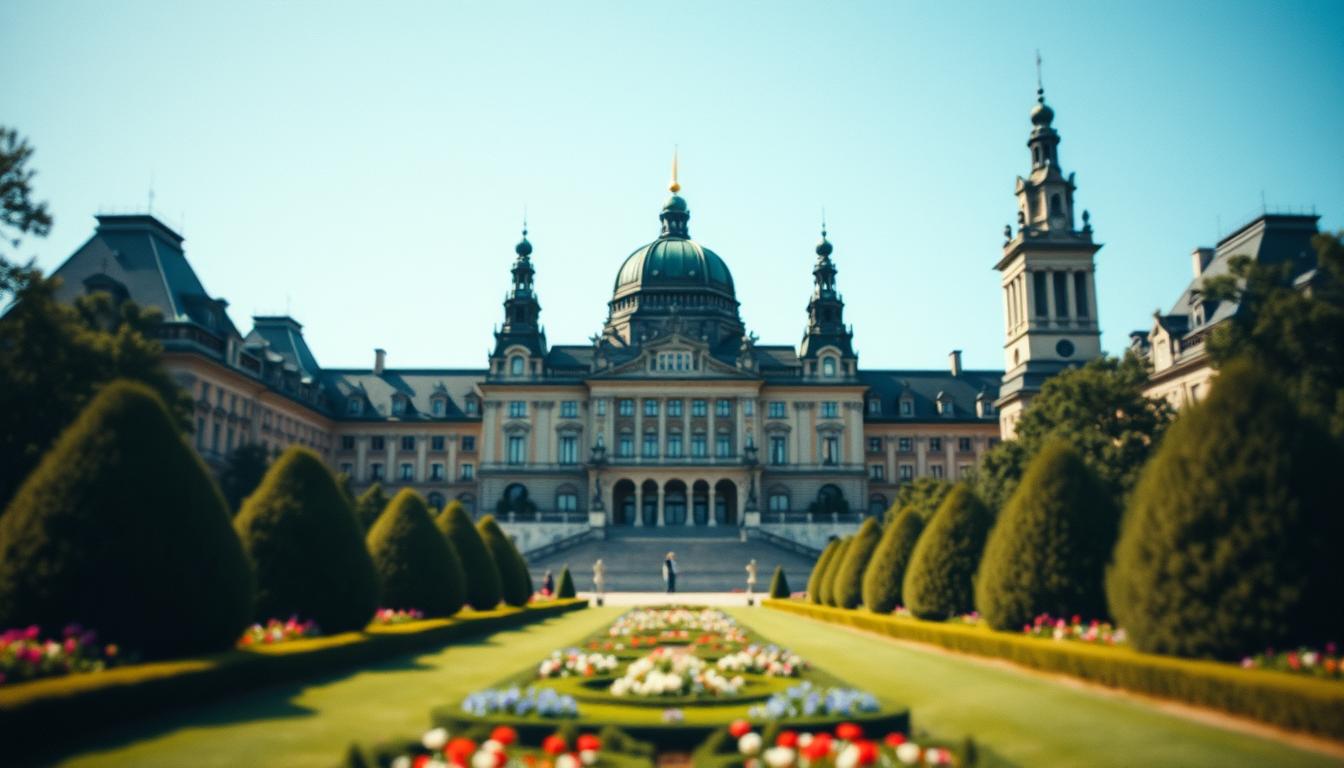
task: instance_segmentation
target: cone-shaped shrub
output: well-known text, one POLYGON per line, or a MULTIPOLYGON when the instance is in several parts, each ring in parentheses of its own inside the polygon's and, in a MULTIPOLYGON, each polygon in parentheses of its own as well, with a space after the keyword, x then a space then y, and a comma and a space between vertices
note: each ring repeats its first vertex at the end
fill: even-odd
POLYGON ((920 536, 911 557, 902 587, 902 594, 906 607, 916 616, 923 619, 942 620, 972 611, 974 601, 974 579, 991 521, 991 514, 964 483, 959 483, 949 493, 920 536))
POLYGON ((355 499, 355 514, 360 524, 365 531, 370 530, 387 506, 389 501, 380 483, 375 482, 355 499))
POLYGON ((572 576, 567 566, 563 568, 557 589, 556 597, 562 599, 572 598, 576 597, 576 591, 572 576))
POLYGON ((807 598, 810 603, 817 604, 822 604, 822 590, 823 578, 830 561, 834 556, 839 546, 839 539, 832 539, 823 550, 816 562, 809 576, 807 587, 807 598))
POLYGON ((1181 412, 1139 480, 1124 519, 1107 585, 1110 610, 1138 649, 1151 652, 1232 659, 1273 647, 1337 640, 1344 636, 1344 558, 1338 553, 1344 525, 1340 512, 1340 451, 1317 425, 1301 417, 1294 404, 1271 377, 1238 360, 1222 369, 1206 401, 1181 412))
POLYGON ((117 380, 105 386, 58 439, 17 492, 0 521, 0 627, 38 625, 51 635, 76 622, 96 631, 103 640, 150 657, 199 653, 231 647, 251 618, 253 578, 223 498, 199 458, 184 441, 161 399, 146 386, 117 380))
POLYGON ((976 579, 976 608, 991 626, 1001 630, 1018 629, 1042 613, 1058 616, 1079 615, 1096 620, 1107 616, 1103 577, 1117 536, 1118 514, 1108 490, 1081 457, 1063 441, 1053 441, 1045 445, 1032 460, 989 535, 976 579))
POLYGON ((502 599, 507 604, 513 606, 522 606, 526 604, 531 595, 530 577, 526 573, 525 565, 520 566, 521 559, 513 545, 496 521, 493 515, 486 514, 477 524, 477 530, 496 566, 500 577, 502 599))
POLYGON ((899 513, 889 519, 863 577, 862 590, 863 605, 870 611, 882 614, 889 614, 898 606, 903 605, 902 590, 905 573, 915 546, 924 526, 923 520, 914 506, 908 506, 899 513))
POLYGON ((420 610, 428 617, 442 617, 454 615, 463 605, 465 576, 455 550, 435 524, 419 494, 410 489, 403 489, 394 497, 367 536, 367 545, 380 581, 380 605, 387 608, 420 610))
POLYGON ((257 598, 254 615, 257 620, 294 616, 315 621, 326 634, 364 628, 377 607, 379 587, 375 570, 364 540, 364 534, 333 477, 314 451, 292 445, 272 464, 257 491, 246 500, 234 523, 257 574, 257 598))
POLYGON ((492 610, 501 602, 501 579, 499 570, 471 519, 461 504, 455 501, 448 504, 436 519, 436 525, 453 546, 460 560, 466 580, 465 598, 468 605, 477 610, 492 610))
POLYGON ((781 566, 777 566, 773 574, 770 586, 770 597, 778 599, 788 599, 791 595, 791 590, 786 575, 781 566))
POLYGON ((861 525, 847 550, 845 558, 838 570, 834 590, 834 597, 837 607, 852 609, 858 606, 862 600, 862 585, 864 574, 882 534, 881 529, 876 518, 868 517, 861 525))
POLYGON ((836 550, 835 554, 827 565, 827 569, 822 578, 822 604, 830 606, 836 606, 835 589, 838 574, 853 540, 852 535, 841 539, 840 543, 836 550))

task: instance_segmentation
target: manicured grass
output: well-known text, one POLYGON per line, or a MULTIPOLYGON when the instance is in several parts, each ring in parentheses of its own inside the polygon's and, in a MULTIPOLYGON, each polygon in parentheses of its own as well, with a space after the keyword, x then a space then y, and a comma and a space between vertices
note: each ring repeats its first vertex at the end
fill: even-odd
POLYGON ((1338 765, 1338 759, 1299 750, 1275 742, 1194 722, 1159 711, 1148 704, 1054 682, 1026 672, 991 666, 931 650, 913 649, 888 640, 774 610, 737 608, 727 610, 746 626, 796 651, 831 673, 909 707, 914 728, 954 741, 968 734, 1009 761, 1025 765, 1134 766, 1193 766, 1338 765))

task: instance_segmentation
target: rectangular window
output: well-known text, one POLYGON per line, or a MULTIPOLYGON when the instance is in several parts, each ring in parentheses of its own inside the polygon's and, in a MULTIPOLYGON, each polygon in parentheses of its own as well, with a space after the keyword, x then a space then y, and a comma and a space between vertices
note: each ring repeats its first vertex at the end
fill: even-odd
POLYGON ((208 401, 211 389, 211 383, 202 381, 201 386, 201 399, 204 401, 208 401))
POLYGON ((414 480, 414 476, 413 465, 410 463, 400 463, 400 479, 403 481, 410 481, 414 480))
POLYGON ((446 411, 446 401, 440 397, 433 400, 432 409, 433 415, 437 417, 441 417, 445 415, 446 411))
POLYGON ((570 400, 571 401, 562 401, 560 411, 561 418, 578 418, 578 402, 570 400))
POLYGON ((479 412, 479 402, 473 397, 469 397, 466 401, 466 413, 470 416, 476 416, 479 412))
POLYGON ((382 436, 373 436, 371 439, 371 450, 377 451, 381 451, 385 449, 385 438, 382 436))
POLYGON ((683 417, 683 401, 680 399, 672 399, 667 401, 667 415, 670 417, 683 417))
POLYGON ((470 463, 463 463, 460 468, 461 480, 466 481, 474 480, 474 465, 470 463))
POLYGON ((463 436, 461 439, 461 450, 464 452, 474 452, 476 449, 476 440, 475 436, 463 436))
POLYGON ((396 415, 404 414, 406 401, 401 396, 394 396, 392 399, 392 413, 396 415))
POLYGON ((871 437, 867 439, 867 448, 868 452, 874 453, 882 451, 882 437, 871 437))
POLYGON ((692 411, 691 415, 694 417, 703 417, 707 415, 707 401, 702 399, 692 399, 692 411))
POLYGON ((913 452, 913 439, 909 437, 900 437, 898 440, 898 451, 905 453, 913 452))
POLYGON ((914 476, 914 466, 910 464, 901 464, 899 468, 899 477, 902 482, 908 482, 913 480, 914 476))
POLYGON ((902 399, 900 402, 900 415, 904 417, 909 417, 913 415, 913 401, 908 399, 902 399))
POLYGON ((775 419, 782 419, 786 418, 786 404, 781 401, 773 401, 768 403, 768 418, 775 419))
POLYGON ((518 435, 510 435, 507 439, 507 462, 512 465, 517 465, 525 463, 526 459, 526 437, 518 435))
POLYGON ((401 439, 401 450, 406 451, 411 451, 415 450, 416 442, 416 438, 413 436, 403 436, 401 439))
POLYGON ((838 401, 823 401, 821 404, 821 418, 838 418, 838 401))
POLYGON ((343 435, 341 438, 341 449, 344 451, 350 451, 355 449, 355 437, 351 435, 343 435))
POLYGON ((944 475, 944 467, 940 464, 935 464, 930 466, 930 473, 933 478, 938 479, 943 479, 944 475))
POLYGON ((626 458, 630 458, 634 455, 633 442, 633 438, 629 433, 621 434, 618 440, 618 456, 626 458))
POLYGON ((966 453, 972 452, 972 439, 968 437, 961 437, 958 441, 958 448, 959 452, 966 453))
POLYGON ((1038 271, 1032 273, 1033 287, 1033 291, 1035 302, 1034 313, 1037 318, 1048 318, 1047 273, 1038 271))
POLYGON ((577 511, 577 495, 573 493, 559 493, 556 498, 557 506, 557 510, 561 512, 573 512, 577 511))
POLYGON ((837 437, 833 436, 825 436, 822 441, 822 455, 823 463, 827 465, 834 465, 839 463, 839 441, 837 437))
POLYGON ((705 434, 701 433, 696 433, 692 438, 691 449, 692 447, 692 457, 697 458, 703 458, 707 456, 707 438, 705 434))
POLYGON ((436 451, 443 451, 445 448, 445 438, 442 436, 431 436, 431 450, 436 451))
POLYGON ((1075 288, 1076 317, 1080 319, 1087 319, 1089 316, 1089 306, 1087 286, 1087 273, 1079 271, 1073 273, 1075 288))
POLYGON ((682 458, 683 442, 681 434, 675 433, 668 436, 667 449, 667 456, 670 458, 682 458))
POLYGON ((559 464, 571 465, 577 463, 577 438, 572 435, 565 435, 560 437, 559 446, 559 464))
POLYGON ((444 464, 435 462, 431 464, 431 480, 436 481, 442 481, 444 478, 444 464))
POLYGON ((618 415, 621 416, 626 417, 634 415, 634 399, 623 398, 618 400, 618 415))
POLYGON ((607 401, 605 398, 596 399, 596 414, 599 416, 605 416, 607 411, 607 401))
POLYGON ((509 418, 525 418, 527 414, 527 401, 515 400, 509 402, 508 411, 509 418))
POLYGON ((884 464, 871 464, 869 467, 869 479, 875 481, 880 481, 884 480, 884 464))
POLYGON ((732 456, 732 445, 731 438, 727 435, 720 435, 716 437, 716 456, 720 458, 726 458, 732 456))
POLYGON ((770 463, 773 465, 782 465, 787 464, 787 438, 780 436, 770 436, 770 463))
POLYGON ((659 402, 655 399, 645 399, 643 402, 643 414, 647 417, 657 417, 659 410, 659 402))
POLYGON ((771 494, 768 499, 768 509, 772 512, 789 512, 789 497, 785 494, 771 494))
POLYGON ((1061 272, 1052 272, 1052 277, 1055 299, 1055 318, 1067 318, 1069 315, 1069 307, 1067 291, 1067 273, 1061 272))
POLYGON ((715 412, 717 417, 726 417, 731 415, 731 400, 721 398, 716 401, 715 412))
POLYGON ((375 462, 370 465, 370 476, 372 480, 377 481, 384 479, 384 467, 382 463, 378 462, 375 462))
POLYGON ((755 401, 750 399, 743 402, 743 409, 745 417, 750 417, 754 416, 754 405, 755 401))
POLYGON ((929 440, 929 450, 933 452, 942 451, 942 440, 938 437, 931 437, 929 440))
POLYGON ((881 406, 881 400, 876 398, 868 400, 868 414, 874 416, 880 416, 882 411, 881 406))
POLYGON ((658 455, 658 437, 656 433, 649 432, 645 434, 643 438, 643 448, 642 455, 646 458, 656 458, 658 455))

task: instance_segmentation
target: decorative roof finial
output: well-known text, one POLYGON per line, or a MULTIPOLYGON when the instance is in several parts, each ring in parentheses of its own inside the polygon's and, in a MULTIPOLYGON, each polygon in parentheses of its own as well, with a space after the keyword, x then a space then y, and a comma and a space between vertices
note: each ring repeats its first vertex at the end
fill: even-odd
POLYGON ((824 206, 821 210, 821 233, 823 240, 827 235, 827 231, 825 211, 824 206))
POLYGON ((523 213, 522 231, 522 238, 515 247, 515 252, 520 259, 526 259, 532 251, 532 247, 530 243, 527 239, 528 229, 526 204, 523 213))
POLYGON ((1038 100, 1040 103, 1044 103, 1043 93, 1042 72, 1042 59, 1038 48, 1036 51, 1036 63, 1038 86, 1038 100))
POLYGON ((678 181, 678 148, 674 144, 674 155, 672 165, 671 181, 668 188, 671 193, 675 194, 679 192, 681 187, 678 181))

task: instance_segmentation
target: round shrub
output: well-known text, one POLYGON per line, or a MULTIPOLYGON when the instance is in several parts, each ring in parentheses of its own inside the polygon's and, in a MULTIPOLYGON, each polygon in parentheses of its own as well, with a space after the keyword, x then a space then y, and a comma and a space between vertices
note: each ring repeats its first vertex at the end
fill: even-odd
POLYGON ((477 523, 477 530, 488 552, 494 560, 500 576, 502 600, 508 605, 518 607, 526 605, 532 593, 530 577, 522 560, 514 546, 500 527, 492 515, 487 514, 477 523))
POLYGON ((366 531, 372 528, 378 518, 387 507, 388 499, 380 483, 375 482, 356 498, 354 508, 356 516, 362 528, 366 531))
POLYGON ((466 580, 465 598, 468 605, 477 610, 491 610, 501 602, 501 578, 499 570, 475 526, 461 504, 455 501, 449 503, 436 519, 436 525, 454 548, 460 560, 466 580))
POLYGON ((852 535, 841 539, 833 557, 827 564, 826 571, 822 574, 821 597, 823 605, 833 606, 837 604, 835 598, 835 590, 836 578, 841 566, 847 555, 849 547, 853 539, 852 535))
POLYGON ((332 476, 315 452, 292 445, 272 464, 257 491, 247 499, 234 522, 257 575, 257 598, 254 615, 257 620, 294 616, 315 621, 325 633, 364 629, 378 605, 379 583, 360 526, 332 476))
POLYGON ((778 599, 787 599, 791 597, 791 590, 785 573, 781 566, 777 566, 772 576, 769 593, 770 597, 778 599))
POLYGON ((1111 611, 1137 648, 1150 652, 1229 659, 1275 647, 1330 641, 1344 637, 1344 563, 1337 548, 1344 539, 1344 519, 1340 513, 1340 448, 1316 424, 1304 418, 1274 379, 1242 361, 1223 367, 1207 399, 1181 412, 1140 477, 1122 524, 1107 588, 1111 611))
POLYGON ((419 609, 428 617, 446 617, 457 613, 463 605, 465 578, 460 561, 448 540, 436 527, 421 496, 411 489, 403 489, 394 497, 368 534, 366 542, 381 584, 380 603, 383 607, 398 609, 419 609))
POLYGON ((908 506, 889 519, 863 577, 862 588, 863 603, 869 611, 882 614, 889 614, 898 606, 903 605, 902 588, 904 578, 913 550, 924 527, 923 518, 913 506, 908 506))
POLYGON ((992 627, 1002 630, 1018 629, 1043 612, 1056 616, 1080 615, 1094 620, 1107 617, 1103 577, 1117 536, 1118 514, 1108 489, 1069 444, 1058 440, 1048 443, 1035 455, 988 537, 976 581, 975 607, 992 627))
POLYGON ((0 521, 0 627, 38 625, 54 636, 71 622, 96 630, 101 638, 149 658, 209 652, 232 647, 252 617, 253 577, 224 501, 202 462, 185 442, 160 398, 146 386, 121 380, 106 385, 63 432, 17 492, 0 521))
POLYGON ((860 526, 847 550, 846 555, 837 572, 834 590, 834 597, 837 607, 852 609, 858 606, 862 599, 862 586, 863 576, 882 534, 876 518, 868 517, 860 526))
POLYGON ((839 545, 839 539, 832 539, 823 550, 813 567, 808 579, 807 590, 807 597, 809 602, 815 604, 822 604, 822 589, 823 577, 830 561, 834 557, 839 545))
POLYGON ((556 597, 561 599, 576 598, 576 591, 572 576, 567 566, 563 568, 560 579, 557 586, 556 597))
POLYGON ((916 616, 923 619, 942 620, 972 611, 974 598, 974 578, 991 521, 990 513, 964 483, 958 483, 947 496, 918 539, 901 588, 905 606, 916 616))

